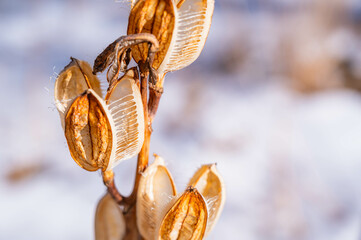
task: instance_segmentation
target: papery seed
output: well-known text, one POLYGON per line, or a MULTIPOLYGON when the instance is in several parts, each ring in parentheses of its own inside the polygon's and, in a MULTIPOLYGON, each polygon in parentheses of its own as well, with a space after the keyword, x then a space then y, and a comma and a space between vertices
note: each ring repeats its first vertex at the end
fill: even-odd
POLYGON ((121 240, 125 236, 126 230, 126 225, 124 217, 122 212, 118 205, 112 198, 108 193, 99 201, 96 211, 95 220, 95 240, 121 240))
POLYGON ((136 79, 138 78, 138 73, 135 68, 131 68, 116 82, 114 84, 108 92, 105 98, 112 119, 114 123, 114 145, 114 157, 111 158, 107 170, 108 170, 114 167, 122 161, 131 158, 140 152, 144 139, 144 126, 145 128, 143 106, 139 88, 136 83, 136 79))
POLYGON ((208 221, 207 228, 205 236, 210 232, 216 223, 222 211, 225 201, 225 189, 222 177, 221 177, 216 168, 216 164, 210 164, 208 165, 203 165, 193 176, 188 185, 197 188, 200 193, 204 198, 207 204, 209 217, 208 216, 208 221))
POLYGON ((152 240, 156 239, 157 234, 157 229, 159 229, 159 225, 169 207, 172 200, 176 195, 176 189, 170 173, 164 164, 164 160, 158 156, 156 156, 154 163, 150 165, 142 175, 139 182, 139 187, 137 195, 136 209, 137 219, 137 224, 140 234, 146 239, 152 240))
POLYGON ((160 67, 158 71, 163 72, 175 71, 183 68, 189 65, 198 58, 205 44, 210 28, 214 7, 214 0, 182 0, 177 2, 177 11, 174 37, 169 48, 170 50, 167 56, 165 63, 160 67))
POLYGON ((55 91, 54 93, 55 103, 60 115, 63 128, 65 123, 64 121, 65 115, 69 107, 73 100, 86 90, 92 88, 100 97, 101 95, 100 82, 96 76, 92 74, 91 66, 86 62, 71 58, 71 62, 64 68, 57 78, 55 84, 55 91))

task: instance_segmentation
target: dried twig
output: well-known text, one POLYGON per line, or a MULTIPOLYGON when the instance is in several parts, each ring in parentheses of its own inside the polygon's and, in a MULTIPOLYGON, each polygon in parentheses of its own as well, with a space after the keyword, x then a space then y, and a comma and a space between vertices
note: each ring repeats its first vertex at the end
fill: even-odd
POLYGON ((159 46, 157 39, 151 34, 142 33, 125 36, 119 38, 107 47, 95 60, 93 69, 93 73, 102 72, 109 66, 107 78, 109 82, 109 89, 111 89, 117 80, 119 72, 124 70, 129 62, 127 59, 130 55, 130 50, 132 46, 146 42, 149 43, 149 47, 148 56, 145 62, 138 62, 140 77, 140 89, 144 111, 144 119, 145 129, 143 146, 138 156, 136 172, 133 191, 127 198, 120 194, 114 182, 114 175, 112 171, 105 172, 103 175, 103 180, 108 192, 118 204, 122 206, 127 223, 126 232, 126 239, 139 239, 140 235, 136 225, 135 206, 140 177, 147 167, 149 160, 149 153, 150 139, 152 131, 152 123, 157 110, 161 95, 163 91, 163 80, 164 76, 159 77, 157 71, 152 68, 155 54, 158 50, 159 46), (148 88, 149 90, 149 102, 148 99, 148 88), (150 82, 148 87, 148 81, 150 82))

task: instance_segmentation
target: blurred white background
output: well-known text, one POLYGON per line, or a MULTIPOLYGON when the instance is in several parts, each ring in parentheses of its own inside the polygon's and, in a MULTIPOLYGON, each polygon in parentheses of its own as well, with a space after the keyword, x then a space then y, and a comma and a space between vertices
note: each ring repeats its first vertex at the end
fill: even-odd
MULTIPOLYGON (((227 200, 221 218, 208 239, 301 240, 355 240, 360 239, 361 125, 361 5, 359 1, 285 0, 218 0, 216 5, 208 41, 199 59, 188 68, 168 75, 165 84, 165 89, 155 121, 151 149, 165 159, 180 190, 185 188, 188 180, 201 164, 217 162, 220 173, 224 176, 227 192, 227 200)), ((126 33, 129 4, 124 1, 105 0, 0 0, 0 104, 0 221, 0 239, 75 239, 93 239, 93 222, 96 204, 105 191, 100 174, 85 172, 70 157, 53 99, 53 89, 56 76, 70 60, 70 56, 93 63, 94 59, 107 45, 126 33)), ((135 158, 120 164, 116 169, 116 182, 123 194, 130 192, 134 174, 135 158)))

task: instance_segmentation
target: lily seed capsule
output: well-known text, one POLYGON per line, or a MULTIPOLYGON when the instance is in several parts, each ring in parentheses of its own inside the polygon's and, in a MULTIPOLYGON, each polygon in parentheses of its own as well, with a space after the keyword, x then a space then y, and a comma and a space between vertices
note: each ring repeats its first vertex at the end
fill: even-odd
POLYGON ((104 171, 110 170, 122 161, 130 158, 138 154, 142 146, 144 139, 144 115, 140 92, 135 80, 137 73, 134 69, 129 69, 123 77, 117 80, 108 91, 104 101, 93 89, 86 89, 80 96, 76 97, 68 108, 65 118, 65 134, 71 155, 77 164, 88 171, 94 171, 101 169, 104 171))
MULTIPOLYGON (((153 67, 162 75, 168 72, 181 69, 189 65, 197 59, 203 48, 210 28, 214 7, 214 0, 185 0, 177 1, 177 5, 173 0, 133 0, 132 7, 129 18, 128 29, 128 34, 145 33, 153 33, 159 42, 159 50, 155 56, 153 67)), ((148 49, 146 44, 141 44, 132 48, 133 57, 136 62, 145 61, 148 54, 148 49)))
POLYGON ((206 237, 215 225, 223 209, 225 201, 225 189, 223 179, 216 169, 216 164, 210 164, 208 165, 204 165, 200 168, 197 171, 193 176, 188 185, 196 188, 204 198, 207 204, 208 212, 209 214, 207 227, 205 235, 206 237))
POLYGON ((159 235, 158 240, 172 240, 176 239, 181 240, 197 240, 202 239, 205 233, 207 222, 208 215, 207 210, 206 204, 201 194, 195 188, 189 187, 183 194, 175 203, 167 213, 162 222, 161 226, 159 230, 159 235))

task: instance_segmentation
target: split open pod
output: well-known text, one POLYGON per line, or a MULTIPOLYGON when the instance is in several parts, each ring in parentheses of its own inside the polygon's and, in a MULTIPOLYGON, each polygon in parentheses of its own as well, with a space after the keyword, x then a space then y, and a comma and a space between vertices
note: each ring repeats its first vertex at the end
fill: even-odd
POLYGON ((162 221, 161 226, 159 232, 158 240, 196 240, 203 239, 205 232, 207 224, 208 214, 205 200, 199 192, 195 188, 189 187, 183 194, 175 203, 167 213, 162 221))
MULTIPOLYGON (((161 74, 181 69, 187 66, 197 59, 203 48, 209 32, 214 8, 214 0, 133 0, 128 25, 128 34, 147 33, 153 33, 159 42, 159 50, 154 57, 153 67, 161 74)), ((148 55, 148 48, 146 44, 142 44, 132 47, 132 54, 134 59, 137 63, 142 60, 145 61, 148 55)))
MULTIPOLYGON (((71 155, 77 164, 86 170, 91 171, 95 171, 99 169, 103 171, 110 170, 122 161, 130 158, 138 154, 142 146, 144 139, 144 115, 140 92, 135 80, 138 76, 136 69, 129 69, 125 75, 117 80, 108 91, 105 99, 102 99, 98 93, 93 89, 91 84, 83 85, 81 77, 67 79, 69 87, 65 89, 63 94, 58 94, 56 89, 55 97, 64 96, 68 99, 72 97, 70 105, 67 101, 58 107, 59 112, 66 108, 66 113, 63 117, 65 134, 71 155), (76 89, 86 88, 80 95, 76 95, 76 89)), ((81 67, 72 69, 66 69, 62 72, 67 72, 71 75, 75 72, 80 71, 84 79, 90 79, 89 72, 81 71, 81 67)), ((64 81, 61 74, 57 80, 56 87, 60 84, 58 81, 64 81)), ((56 99, 60 104, 63 99, 56 99)))

